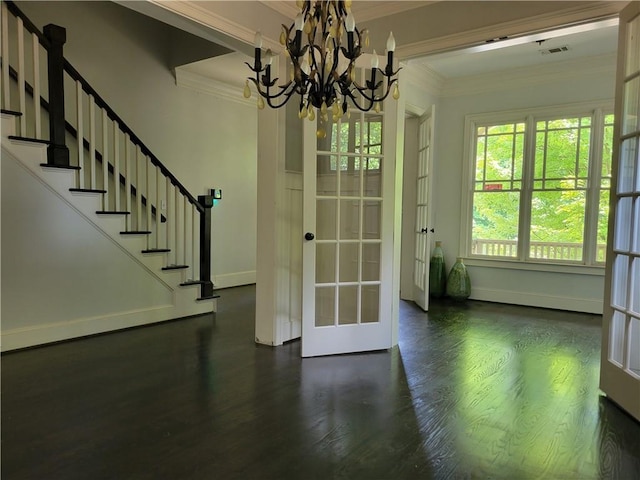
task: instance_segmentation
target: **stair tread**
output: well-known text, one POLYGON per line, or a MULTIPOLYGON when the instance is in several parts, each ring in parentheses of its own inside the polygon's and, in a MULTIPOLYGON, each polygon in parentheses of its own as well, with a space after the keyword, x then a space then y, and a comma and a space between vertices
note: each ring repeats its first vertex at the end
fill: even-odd
POLYGON ((120 234, 125 235, 145 235, 150 234, 153 232, 149 231, 121 231, 120 234))
POLYGON ((141 253, 167 253, 171 251, 170 249, 145 249, 147 250, 142 250, 141 253))
POLYGON ((1 113, 15 116, 19 116, 18 117, 23 115, 22 112, 6 109, 1 109, 1 113))
POLYGON ((96 211, 96 214, 103 215, 128 215, 131 213, 127 211, 96 211))
POLYGON ((106 190, 98 189, 75 188, 70 188, 69 190, 70 192, 83 193, 97 193, 101 194, 103 193, 107 193, 107 191, 106 190))
POLYGON ((42 167, 55 169, 70 170, 80 170, 80 166, 66 165, 58 165, 43 163, 39 165, 42 167))
POLYGON ((50 144, 49 140, 40 139, 29 137, 18 136, 14 135, 11 135, 7 137, 11 140, 25 141, 27 142, 43 144, 50 144))
POLYGON ((213 299, 220 298, 220 295, 211 295, 213 296, 201 297, 197 298, 196 301, 200 301, 213 299))
MULTIPOLYGON (((40 139, 28 137, 18 136, 14 136, 12 135, 7 137, 11 140, 23 141, 26 142, 40 144, 49 145, 52 143, 48 140, 40 139)), ((80 170, 80 166, 66 165, 58 165, 46 163, 41 163, 40 166, 42 167, 59 169, 72 170, 80 170)))
POLYGON ((170 270, 185 269, 190 267, 187 265, 169 265, 171 266, 166 266, 161 268, 161 270, 170 270))

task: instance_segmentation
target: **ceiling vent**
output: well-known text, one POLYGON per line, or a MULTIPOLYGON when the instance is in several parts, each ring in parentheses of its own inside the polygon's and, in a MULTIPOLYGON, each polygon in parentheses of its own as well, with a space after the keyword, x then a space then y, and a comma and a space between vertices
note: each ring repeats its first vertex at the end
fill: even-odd
POLYGON ((555 54, 564 52, 569 51, 569 47, 565 45, 563 46, 557 47, 541 50, 539 52, 543 55, 555 54))

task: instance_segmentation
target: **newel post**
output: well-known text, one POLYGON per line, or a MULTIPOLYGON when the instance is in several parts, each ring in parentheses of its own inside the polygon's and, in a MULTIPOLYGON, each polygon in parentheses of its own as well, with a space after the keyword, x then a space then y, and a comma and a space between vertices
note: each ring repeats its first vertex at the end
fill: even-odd
POLYGON ((211 280, 211 229, 212 225, 211 216, 211 210, 214 198, 212 195, 202 195, 197 197, 199 202, 205 209, 200 215, 200 279, 203 283, 201 285, 201 298, 206 298, 214 296, 213 290, 214 286, 211 280))
POLYGON ((50 143, 47 150, 47 164, 55 166, 69 166, 69 151, 66 145, 65 136, 64 86, 64 67, 63 46, 66 41, 66 29, 57 25, 49 24, 44 27, 43 32, 50 43, 50 47, 48 51, 48 73, 49 105, 50 143))

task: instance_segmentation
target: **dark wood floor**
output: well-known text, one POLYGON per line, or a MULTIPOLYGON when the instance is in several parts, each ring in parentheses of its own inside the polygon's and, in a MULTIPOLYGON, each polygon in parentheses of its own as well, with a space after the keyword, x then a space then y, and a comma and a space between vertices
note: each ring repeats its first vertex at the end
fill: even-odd
POLYGON ((600 317, 482 303, 434 305, 427 316, 410 303, 401 304, 400 347, 388 352, 300 360, 299 342, 272 349, 253 344, 254 287, 224 290, 217 314, 2 355, 2 479, 424 479, 430 478, 581 479, 640 479, 640 426, 598 392, 600 317))

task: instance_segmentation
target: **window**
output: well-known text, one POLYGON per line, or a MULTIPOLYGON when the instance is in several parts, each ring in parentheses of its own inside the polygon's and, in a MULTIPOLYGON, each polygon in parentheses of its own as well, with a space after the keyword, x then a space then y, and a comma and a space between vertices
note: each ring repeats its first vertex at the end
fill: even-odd
POLYGON ((522 178, 525 123, 511 123, 477 128, 476 147, 475 183, 473 201, 473 253, 511 257, 517 257, 518 252, 517 245, 520 203, 520 193, 522 189, 522 178))
POLYGON ((464 202, 469 208, 463 229, 467 256, 511 260, 525 262, 603 265, 605 260, 612 146, 613 115, 604 112, 612 110, 608 105, 589 109, 568 107, 547 111, 539 110, 467 117, 468 160, 472 177, 464 202))

